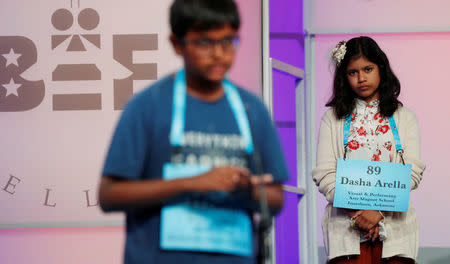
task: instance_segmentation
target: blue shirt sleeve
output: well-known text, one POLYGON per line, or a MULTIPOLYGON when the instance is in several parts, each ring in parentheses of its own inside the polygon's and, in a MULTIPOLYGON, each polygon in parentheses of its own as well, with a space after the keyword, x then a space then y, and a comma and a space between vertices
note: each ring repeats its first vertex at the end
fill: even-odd
POLYGON ((110 176, 128 179, 138 179, 142 178, 142 173, 144 166, 148 148, 151 131, 149 128, 149 103, 142 104, 142 96, 139 95, 132 98, 126 106, 120 118, 114 133, 106 158, 102 174, 110 176))

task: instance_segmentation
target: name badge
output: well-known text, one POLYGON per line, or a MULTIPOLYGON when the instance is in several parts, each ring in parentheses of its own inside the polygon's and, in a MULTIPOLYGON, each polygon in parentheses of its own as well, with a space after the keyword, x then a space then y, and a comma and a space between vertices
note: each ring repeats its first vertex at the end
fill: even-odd
MULTIPOLYGON (((206 204, 191 202, 186 202, 173 205, 164 206, 161 213, 161 232, 160 245, 162 249, 169 250, 177 250, 198 251, 213 252, 231 254, 249 257, 253 256, 252 227, 250 218, 245 212, 238 210, 219 208, 206 204)), ((172 179, 190 177, 206 172, 212 168, 209 167, 196 165, 176 164, 165 164, 163 170, 163 175, 164 179, 172 179)))
POLYGON ((410 186, 411 176, 411 164, 406 164, 361 160, 344 159, 340 158, 337 162, 335 191, 333 205, 335 207, 362 210, 371 210, 390 211, 407 212, 409 205, 410 186))

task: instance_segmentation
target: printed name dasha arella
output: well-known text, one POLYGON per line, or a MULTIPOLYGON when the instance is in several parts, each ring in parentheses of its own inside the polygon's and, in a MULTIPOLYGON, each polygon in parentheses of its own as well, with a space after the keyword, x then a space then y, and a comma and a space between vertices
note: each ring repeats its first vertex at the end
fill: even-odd
POLYGON ((384 182, 380 180, 377 180, 374 185, 371 181, 370 181, 359 178, 359 180, 353 180, 346 177, 341 177, 341 184, 344 185, 366 186, 371 186, 385 188, 390 188, 407 189, 406 184, 401 183, 400 181, 396 181, 384 182))

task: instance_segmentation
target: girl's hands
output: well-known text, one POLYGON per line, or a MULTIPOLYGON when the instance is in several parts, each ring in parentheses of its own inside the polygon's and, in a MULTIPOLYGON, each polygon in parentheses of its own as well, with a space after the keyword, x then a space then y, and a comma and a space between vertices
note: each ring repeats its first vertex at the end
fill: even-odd
POLYGON ((378 224, 378 222, 382 220, 383 218, 380 212, 371 210, 361 210, 363 211, 359 211, 355 214, 354 218, 356 217, 355 223, 358 228, 365 231, 368 231, 378 224))
POLYGON ((359 215, 361 211, 357 210, 347 209, 348 211, 347 213, 350 218, 353 219, 359 216, 359 215))
POLYGON ((370 240, 374 241, 379 238, 379 227, 378 222, 384 218, 379 211, 367 210, 362 210, 358 211, 350 211, 348 214, 354 222, 354 227, 359 229, 364 232, 364 237, 370 240))
POLYGON ((375 226, 366 233, 365 233, 364 237, 372 241, 374 241, 379 238, 379 225, 375 225, 375 226))

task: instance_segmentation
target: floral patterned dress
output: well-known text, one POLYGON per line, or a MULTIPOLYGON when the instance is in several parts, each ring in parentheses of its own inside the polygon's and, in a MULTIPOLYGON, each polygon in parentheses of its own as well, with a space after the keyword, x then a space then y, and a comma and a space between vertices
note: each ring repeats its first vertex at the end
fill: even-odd
POLYGON ((356 106, 351 116, 351 125, 349 135, 347 153, 348 158, 353 159, 379 161, 390 162, 392 159, 390 152, 394 143, 393 135, 390 128, 388 117, 382 117, 378 108, 379 102, 378 98, 368 103, 360 99, 356 99, 356 106))
MULTIPOLYGON (((393 146, 394 139, 390 127, 388 117, 381 117, 379 110, 379 100, 375 99, 368 103, 360 99, 356 99, 356 106, 351 116, 351 125, 349 135, 349 139, 347 151, 347 157, 351 159, 391 162, 392 158, 390 153, 393 146)), ((379 238, 382 242, 386 239, 388 234, 383 221, 379 221, 379 238)), ((360 242, 364 242, 368 240, 362 232, 360 242)))

